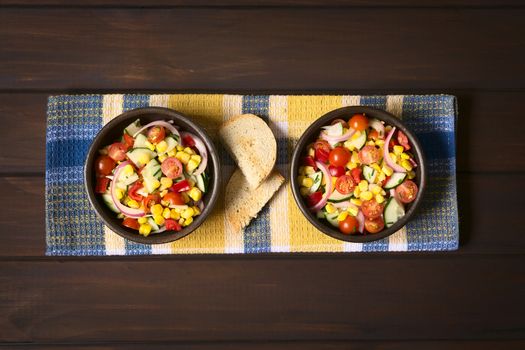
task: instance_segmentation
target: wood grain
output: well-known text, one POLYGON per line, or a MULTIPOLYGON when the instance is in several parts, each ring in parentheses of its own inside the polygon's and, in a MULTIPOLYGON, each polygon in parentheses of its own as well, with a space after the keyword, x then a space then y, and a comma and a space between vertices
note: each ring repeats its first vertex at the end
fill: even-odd
MULTIPOLYGON (((521 213, 525 205, 525 200, 523 196, 516 195, 516 186, 525 183, 525 174, 459 174, 458 179, 461 248, 458 252, 445 254, 453 254, 466 255, 483 253, 494 254, 504 253, 521 254, 525 253, 525 236, 523 235, 521 213), (500 204, 504 210, 498 210, 500 204)), ((6 234, 0 235, 0 257, 37 257, 42 256, 45 250, 45 242, 44 179, 40 177, 1 177, 0 182, 0 196, 5 203, 10 203, 0 213, 0 226, 6 234)))
POLYGON ((7 8, 0 12, 2 52, 0 56, 0 90, 45 89, 113 89, 160 90, 191 89, 234 90, 254 88, 263 89, 300 90, 369 89, 373 90, 404 89, 471 89, 524 88, 525 69, 520 56, 525 49, 524 9, 437 9, 430 11, 415 9, 291 9, 287 8, 251 9, 52 9, 24 10, 7 8))
POLYGON ((523 299, 506 297, 511 290, 514 295, 523 295, 525 291, 525 268, 522 255, 484 256, 473 259, 468 256, 430 256, 424 259, 408 255, 401 257, 353 257, 316 259, 295 257, 274 259, 237 257, 218 260, 213 258, 148 261, 105 260, 95 261, 27 261, 5 262, 0 265, 0 285, 4 286, 2 293, 2 312, 0 316, 1 341, 107 342, 118 341, 172 341, 283 340, 416 339, 463 339, 524 338, 523 313, 525 305, 523 299))
MULTIPOLYGON (((509 127, 509 125, 520 125, 522 121, 522 103, 525 99, 525 91, 489 91, 459 90, 450 92, 458 97, 459 112, 457 140, 457 164, 459 172, 510 172, 525 171, 525 147, 523 143, 523 133, 520 127, 509 127), (498 147, 494 147, 494 143, 487 140, 498 139, 498 147), (506 122, 494 122, 501 119, 506 122)), ((11 94, 0 94, 0 113, 5 131, 0 139, 0 160, 2 164, 0 175, 8 175, 23 173, 43 173, 45 169, 45 138, 47 93, 11 94), (32 137, 26 137, 29 129, 32 133, 32 137), (35 149, 43 150, 35 153, 35 149)), ((247 90, 240 92, 251 93, 247 90)), ((421 93, 420 90, 412 93, 421 93)))

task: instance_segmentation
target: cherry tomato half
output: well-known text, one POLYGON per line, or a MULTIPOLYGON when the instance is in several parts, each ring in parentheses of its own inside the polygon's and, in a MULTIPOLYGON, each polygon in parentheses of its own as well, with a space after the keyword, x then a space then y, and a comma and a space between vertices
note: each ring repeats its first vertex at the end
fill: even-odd
POLYGON ((126 133, 125 132, 123 137, 124 139, 124 143, 128 149, 132 148, 134 144, 134 138, 126 133))
POLYGON ((168 204, 170 205, 184 205, 185 203, 183 198, 181 194, 177 192, 168 192, 162 199, 162 201, 170 203, 168 204))
POLYGON ((149 212, 150 208, 155 204, 161 203, 160 202, 160 196, 157 194, 151 194, 144 198, 143 203, 145 212, 149 212))
POLYGON ((148 131, 147 135, 148 141, 155 144, 161 142, 165 137, 165 131, 164 127, 160 126, 152 126, 148 131))
POLYGON ((400 145, 403 146, 405 151, 412 149, 409 143, 408 138, 403 132, 399 130, 397 134, 397 140, 400 145))
POLYGON ((401 202, 406 203, 410 203, 415 200, 418 192, 418 187, 414 182, 410 180, 407 180, 403 182, 403 183, 396 187, 396 192, 398 197, 401 202))
POLYGON ((368 137, 373 140, 375 140, 379 139, 379 135, 377 131, 377 130, 373 129, 375 130, 371 130, 368 134, 368 137))
POLYGON ((365 130, 368 126, 368 119, 363 115, 365 114, 354 114, 348 123, 350 127, 356 130, 361 131, 365 130))
POLYGON ((329 171, 332 176, 337 177, 341 176, 345 174, 345 168, 342 166, 337 166, 329 165, 329 171))
POLYGON ((318 191, 311 194, 306 198, 307 204, 310 207, 312 207, 319 203, 322 198, 322 193, 319 191, 318 191))
POLYGON ((358 154, 359 159, 361 163, 366 164, 370 164, 378 162, 381 158, 382 156, 380 150, 376 147, 371 145, 367 145, 361 149, 358 154))
POLYGON ((96 159, 95 164, 95 169, 97 174, 105 176, 110 175, 112 171, 115 167, 116 166, 116 162, 110 157, 106 155, 101 155, 96 159))
POLYGON ((317 140, 314 144, 314 150, 323 149, 327 154, 330 153, 331 148, 329 143, 325 140, 317 140))
POLYGON ((102 194, 106 192, 109 184, 109 179, 105 177, 99 177, 96 182, 95 191, 97 193, 102 194))
POLYGON ((174 179, 180 176, 183 170, 182 164, 181 163, 177 158, 173 157, 168 158, 162 162, 161 167, 162 173, 163 173, 169 178, 174 179))
POLYGON ((144 186, 138 181, 136 181, 131 187, 128 191, 128 196, 132 199, 136 200, 137 201, 142 201, 143 197, 142 195, 137 194, 137 191, 141 189, 144 186))
POLYGON ((117 161, 121 161, 125 159, 126 158, 126 154, 127 148, 125 144, 118 142, 109 146, 108 150, 108 154, 113 160, 117 161))
POLYGON ((316 170, 317 170, 317 166, 313 157, 309 156, 307 156, 302 158, 302 165, 307 166, 311 166, 316 170))
POLYGON ((339 230, 344 234, 354 234, 358 232, 358 222, 356 218, 354 216, 348 215, 345 219, 345 220, 339 222, 339 230))
POLYGON ((351 170, 351 175, 355 183, 358 184, 361 180, 362 169, 360 168, 355 168, 351 170))
POLYGON ((136 230, 139 230, 140 224, 139 224, 137 219, 129 218, 125 217, 127 218, 124 218, 123 223, 122 221, 123 226, 136 230))
POLYGON ((180 231, 182 228, 180 224, 177 221, 173 219, 166 219, 165 222, 166 229, 169 230, 180 231))
POLYGON ((371 200, 366 200, 362 202, 361 209, 365 217, 369 219, 375 219, 380 217, 383 213, 384 205, 382 204, 376 203, 378 202, 373 199, 371 200))
POLYGON ((342 194, 349 194, 353 192, 355 188, 356 184, 353 179, 352 176, 348 175, 344 175, 337 178, 335 186, 337 191, 342 194))
POLYGON ((191 187, 189 181, 185 179, 183 180, 178 182, 174 184, 170 187, 170 190, 174 192, 182 192, 190 190, 191 187))
POLYGON ((324 163, 328 162, 330 151, 331 150, 330 146, 328 142, 324 140, 319 140, 314 143, 315 154, 315 159, 323 163, 324 163))
POLYGON ((380 231, 384 228, 384 220, 380 217, 373 219, 366 218, 365 221, 364 225, 366 230, 370 233, 376 233, 380 231))
POLYGON ((195 142, 191 136, 186 134, 182 137, 183 145, 191 148, 195 147, 195 142))
POLYGON ((344 167, 348 162, 350 160, 351 154, 349 150, 343 147, 339 146, 340 147, 335 147, 329 154, 329 163, 334 166, 339 166, 344 167))

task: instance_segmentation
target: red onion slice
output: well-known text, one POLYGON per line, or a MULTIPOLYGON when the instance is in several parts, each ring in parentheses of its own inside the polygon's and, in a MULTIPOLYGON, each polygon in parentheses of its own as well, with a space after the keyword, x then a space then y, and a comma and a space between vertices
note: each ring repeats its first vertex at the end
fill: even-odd
POLYGON ((331 143, 336 143, 345 141, 349 139, 355 132, 354 128, 349 128, 343 135, 339 136, 330 136, 323 131, 320 134, 320 138, 327 141, 331 143))
POLYGON ((190 136, 194 141, 195 142, 195 146, 199 152, 202 158, 200 165, 198 167, 192 174, 196 176, 202 173, 206 168, 208 160, 208 155, 206 147, 201 139, 195 135, 191 133, 187 132, 183 132, 181 133, 183 137, 186 135, 190 136))
POLYGON ((128 160, 120 164, 115 170, 114 179, 111 184, 111 188, 110 189, 111 193, 111 197, 115 205, 125 216, 133 218, 137 218, 141 217, 145 215, 144 211, 140 209, 131 208, 121 203, 116 197, 115 192, 116 182, 118 181, 120 174, 122 170, 126 165, 131 164, 128 160))
POLYGON ((358 227, 358 231, 361 233, 364 233, 364 227, 365 219, 363 213, 360 211, 359 211, 356 217, 357 220, 359 225, 358 227))
POLYGON ((369 127, 370 127, 377 131, 380 138, 383 138, 385 133, 385 128, 383 124, 377 119, 373 119, 369 121, 369 127))
POLYGON ((155 234, 163 232, 167 230, 166 227, 167 226, 164 226, 160 228, 158 229, 160 230, 152 231, 151 234, 155 234))
POLYGON ((134 138, 140 133, 150 127, 155 126, 162 126, 169 130, 172 134, 178 136, 180 142, 181 138, 180 135, 178 131, 174 126, 169 123, 165 121, 160 120, 158 121, 154 121, 146 125, 138 130, 133 136, 134 138))
POLYGON ((311 211, 317 212, 326 205, 328 197, 331 195, 332 191, 332 178, 330 174, 326 165, 320 162, 316 161, 316 164, 319 169, 323 172, 323 175, 326 179, 326 189, 324 194, 320 201, 317 204, 310 208, 311 211))
POLYGON ((395 163, 394 163, 390 157, 389 150, 389 144, 392 137, 397 127, 393 127, 389 133, 385 141, 385 143, 383 147, 383 156, 387 165, 391 168, 396 172, 401 172, 406 173, 406 169, 395 163))

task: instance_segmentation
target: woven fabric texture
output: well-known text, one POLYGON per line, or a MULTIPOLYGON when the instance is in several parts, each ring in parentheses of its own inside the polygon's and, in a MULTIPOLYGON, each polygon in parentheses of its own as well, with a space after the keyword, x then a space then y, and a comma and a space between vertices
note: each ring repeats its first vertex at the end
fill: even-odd
MULTIPOLYGON (((322 95, 310 96, 191 94, 172 95, 63 95, 50 97, 48 103, 46 157, 46 229, 47 255, 119 255, 308 252, 436 251, 457 249, 459 243, 455 155, 456 98, 448 95, 398 95, 380 96, 322 95), (293 146, 306 128, 316 119, 330 110, 349 105, 364 105, 386 110, 403 119, 417 135, 424 149, 428 164, 428 186, 421 209, 405 227, 386 239, 362 244, 341 242, 326 236, 310 225, 297 208, 287 181, 242 234, 235 234, 229 230, 222 213, 225 200, 221 198, 213 213, 202 226, 190 235, 176 242, 158 245, 144 245, 125 240, 104 226, 89 204, 83 182, 83 166, 89 146, 103 125, 124 111, 140 107, 157 106, 172 108, 190 117, 215 137, 221 123, 238 114, 253 113, 267 121, 276 136, 278 147, 277 169, 288 179, 288 167, 293 146)), ((224 184, 236 165, 223 149, 219 147, 223 168, 224 184)))

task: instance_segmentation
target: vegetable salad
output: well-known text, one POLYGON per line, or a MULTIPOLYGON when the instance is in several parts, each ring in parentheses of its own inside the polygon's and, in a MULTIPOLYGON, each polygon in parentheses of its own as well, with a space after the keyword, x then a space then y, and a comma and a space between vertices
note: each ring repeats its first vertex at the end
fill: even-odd
POLYGON ((415 200, 418 192, 418 187, 415 182, 417 164, 411 151, 412 147, 406 135, 400 130, 377 119, 370 119, 363 114, 355 114, 348 120, 336 119, 329 125, 323 127, 316 141, 308 146, 299 169, 298 179, 301 194, 311 211, 315 212, 318 218, 326 220, 345 234, 375 234, 391 226, 405 215, 405 205, 415 200))
POLYGON ((121 139, 99 150, 100 154, 94 163, 97 180, 95 191, 102 196, 105 203, 122 221, 122 225, 135 230, 144 236, 169 230, 179 231, 193 222, 194 217, 199 216, 204 208, 202 197, 208 190, 209 179, 206 171, 208 155, 204 143, 195 135, 188 132, 181 132, 169 121, 155 121, 143 126, 138 119, 123 130, 121 139))

